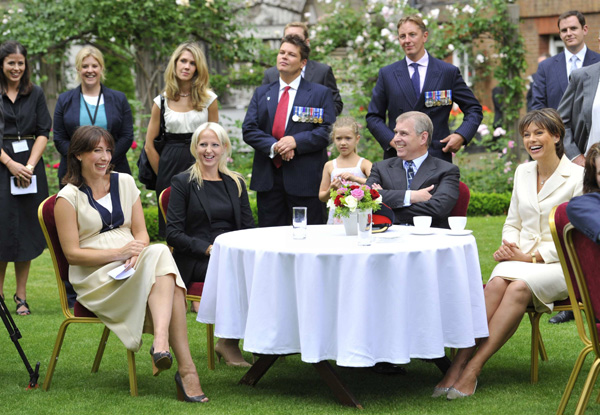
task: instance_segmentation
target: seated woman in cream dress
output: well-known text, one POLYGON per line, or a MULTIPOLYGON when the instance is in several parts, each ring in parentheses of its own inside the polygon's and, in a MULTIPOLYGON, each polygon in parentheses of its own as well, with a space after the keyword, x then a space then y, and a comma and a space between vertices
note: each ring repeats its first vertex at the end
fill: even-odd
POLYGON ((78 295, 77 300, 96 315, 110 330, 114 332, 129 350, 136 351, 141 347, 143 330, 154 333, 154 342, 150 350, 155 375, 171 367, 172 358, 169 350, 171 346, 179 364, 175 378, 179 399, 194 402, 204 402, 208 400, 203 393, 189 349, 186 323, 185 286, 168 248, 160 244, 150 246, 138 190, 131 175, 109 172, 114 140, 109 132, 98 126, 86 126, 78 128, 71 140, 67 157, 66 185, 57 196, 55 215, 60 242, 69 264, 69 279, 78 295), (124 280, 113 279, 108 272, 122 265, 135 272, 124 280))
POLYGON ((503 229, 502 244, 494 254, 494 259, 500 263, 494 269, 484 291, 489 333, 489 338, 475 339, 475 346, 459 351, 442 381, 434 389, 434 397, 446 395, 448 399, 461 398, 475 393, 477 378, 485 364, 494 353, 498 351, 517 329, 528 305, 533 305, 538 312, 552 312, 554 301, 568 298, 567 288, 549 226, 549 215, 554 206, 565 202, 582 193, 583 168, 573 163, 564 155, 563 144, 565 129, 559 114, 553 109, 534 110, 526 115, 519 122, 519 131, 523 138, 525 148, 534 161, 517 166, 514 178, 514 187, 507 217, 503 229))

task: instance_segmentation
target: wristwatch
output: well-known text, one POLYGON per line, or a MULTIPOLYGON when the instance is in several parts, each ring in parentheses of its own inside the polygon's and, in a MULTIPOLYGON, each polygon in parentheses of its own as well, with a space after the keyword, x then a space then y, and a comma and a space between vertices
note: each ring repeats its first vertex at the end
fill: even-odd
POLYGON ((30 164, 26 164, 28 165, 24 166, 32 172, 34 171, 34 166, 30 164))

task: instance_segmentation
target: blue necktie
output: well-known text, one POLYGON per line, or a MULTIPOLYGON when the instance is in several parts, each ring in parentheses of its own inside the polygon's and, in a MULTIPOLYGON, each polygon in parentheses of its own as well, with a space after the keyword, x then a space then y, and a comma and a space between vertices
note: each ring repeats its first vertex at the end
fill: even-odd
POLYGON ((414 177, 415 173, 414 169, 414 165, 413 161, 406 161, 406 163, 407 171, 406 169, 407 175, 407 189, 410 189, 412 181, 414 177))
POLYGON ((420 94, 420 80, 419 69, 418 71, 419 66, 417 63, 413 63, 409 65, 414 68, 414 72, 413 75, 411 79, 413 86, 414 91, 415 91, 416 98, 418 101, 420 94))

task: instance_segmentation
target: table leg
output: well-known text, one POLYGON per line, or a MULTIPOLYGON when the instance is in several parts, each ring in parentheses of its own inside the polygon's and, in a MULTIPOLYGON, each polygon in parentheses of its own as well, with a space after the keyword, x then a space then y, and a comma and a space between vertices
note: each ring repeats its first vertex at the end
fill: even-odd
POLYGON ((359 409, 363 409, 362 405, 359 403, 350 391, 342 382, 338 375, 328 361, 322 361, 317 363, 313 363, 313 365, 322 378, 332 391, 342 405, 354 407, 359 409))
POLYGON ((251 386, 255 386, 262 377, 270 368, 274 363, 280 356, 278 355, 261 355, 238 383, 251 386))
POLYGON ((451 360, 446 356, 444 356, 444 357, 432 359, 431 360, 440 370, 444 375, 450 367, 451 365, 451 360))

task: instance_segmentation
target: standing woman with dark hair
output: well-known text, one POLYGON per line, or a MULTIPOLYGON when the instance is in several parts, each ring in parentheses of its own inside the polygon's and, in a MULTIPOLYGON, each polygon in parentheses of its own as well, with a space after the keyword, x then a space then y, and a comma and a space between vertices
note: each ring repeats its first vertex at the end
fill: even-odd
POLYGON ((59 181, 63 186, 62 179, 67 171, 66 158, 71 138, 78 127, 85 125, 93 125, 101 127, 109 131, 114 138, 115 144, 112 161, 115 171, 130 174, 131 172, 126 155, 133 141, 133 122, 131 109, 124 93, 105 87, 101 82, 105 77, 105 67, 103 55, 97 48, 88 45, 83 47, 76 56, 75 65, 81 85, 60 95, 57 102, 54 117, 53 137, 56 148, 62 156, 58 172, 59 181))
MULTIPOLYGON (((199 45, 194 42, 186 42, 178 46, 171 56, 164 75, 165 83, 165 89, 162 94, 155 98, 146 137, 145 148, 150 163, 157 176, 156 191, 158 196, 165 189, 171 185, 171 178, 189 168, 196 161, 189 150, 193 132, 201 125, 207 122, 218 122, 218 108, 217 95, 210 89, 208 68, 205 57, 199 45), (155 148, 154 141, 159 132, 160 126, 161 96, 164 96, 165 108, 164 114, 166 138, 166 143, 160 154, 155 148)), ((165 223, 159 214, 159 232, 161 236, 165 236, 165 223)))
POLYGON ((16 292, 13 298, 17 305, 17 315, 29 315, 30 311, 26 298, 26 286, 31 260, 39 256, 45 247, 45 240, 36 217, 38 206, 48 195, 48 187, 42 155, 46 147, 51 126, 51 120, 46 104, 44 94, 41 88, 31 83, 26 49, 19 43, 14 41, 7 41, 0 46, 0 61, 2 68, 0 75, 0 88, 4 110, 4 142, 0 156, 0 221, 2 228, 0 235, 0 295, 4 296, 3 287, 8 262, 14 262, 16 278, 16 292), (11 193, 11 179, 14 175, 16 188, 26 189, 32 184, 30 193, 16 195, 11 193))

